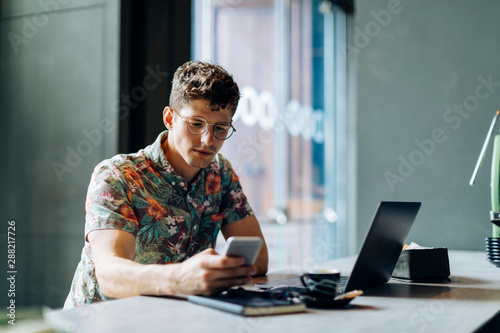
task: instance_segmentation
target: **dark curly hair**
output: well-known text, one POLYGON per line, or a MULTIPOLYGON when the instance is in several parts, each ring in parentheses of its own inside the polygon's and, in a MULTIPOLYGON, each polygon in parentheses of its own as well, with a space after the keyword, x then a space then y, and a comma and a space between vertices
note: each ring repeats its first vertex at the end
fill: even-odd
POLYGON ((214 111, 227 108, 234 114, 240 99, 240 94, 238 86, 234 81, 232 76, 221 66, 205 62, 197 61, 188 61, 179 67, 174 74, 169 104, 173 108, 179 110, 194 100, 203 99, 209 101, 209 108, 214 111))

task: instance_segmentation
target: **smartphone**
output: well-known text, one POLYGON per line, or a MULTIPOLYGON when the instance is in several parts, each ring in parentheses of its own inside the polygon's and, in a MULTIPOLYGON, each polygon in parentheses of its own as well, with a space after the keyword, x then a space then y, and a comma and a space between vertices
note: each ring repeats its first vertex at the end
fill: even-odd
POLYGON ((227 242, 225 247, 221 254, 231 257, 242 257, 246 259, 244 265, 253 265, 256 260, 263 242, 262 238, 255 236, 232 236, 227 239, 227 242))

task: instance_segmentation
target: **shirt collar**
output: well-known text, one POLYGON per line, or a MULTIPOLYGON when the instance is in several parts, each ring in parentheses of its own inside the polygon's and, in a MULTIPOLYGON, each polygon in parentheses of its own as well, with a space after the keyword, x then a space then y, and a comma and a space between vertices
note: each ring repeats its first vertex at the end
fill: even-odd
POLYGON ((156 168, 165 180, 172 185, 179 185, 187 190, 187 185, 184 181, 182 177, 176 172, 168 161, 162 148, 162 143, 167 139, 168 135, 168 129, 159 134, 157 138, 154 143, 149 146, 145 148, 146 152, 154 163, 156 168))

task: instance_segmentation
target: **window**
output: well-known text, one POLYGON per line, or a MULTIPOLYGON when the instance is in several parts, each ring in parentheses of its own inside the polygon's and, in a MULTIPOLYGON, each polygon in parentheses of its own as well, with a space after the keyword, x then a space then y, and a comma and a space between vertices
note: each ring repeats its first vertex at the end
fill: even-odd
POLYGON ((253 208, 264 229, 280 242, 285 237, 289 243, 295 238, 303 245, 300 250, 304 257, 304 248, 309 246, 312 257, 319 237, 331 247, 325 260, 343 255, 345 246, 345 163, 345 57, 336 56, 345 37, 345 13, 329 1, 313 0, 194 0, 193 58, 213 61, 220 64, 233 74, 241 89, 242 98, 234 119, 237 133, 224 143, 221 153, 228 157, 237 173, 253 208), (268 227, 266 221, 286 225, 281 229, 268 227))

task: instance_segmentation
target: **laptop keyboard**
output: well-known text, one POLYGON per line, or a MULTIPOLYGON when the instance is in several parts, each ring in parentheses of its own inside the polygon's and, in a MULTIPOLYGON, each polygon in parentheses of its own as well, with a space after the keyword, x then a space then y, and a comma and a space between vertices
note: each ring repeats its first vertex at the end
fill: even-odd
POLYGON ((337 293, 339 293, 344 292, 348 282, 349 278, 349 276, 341 276, 339 282, 338 281, 337 293))

